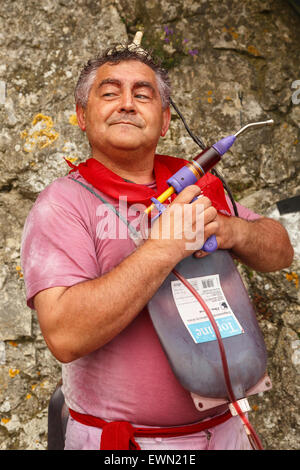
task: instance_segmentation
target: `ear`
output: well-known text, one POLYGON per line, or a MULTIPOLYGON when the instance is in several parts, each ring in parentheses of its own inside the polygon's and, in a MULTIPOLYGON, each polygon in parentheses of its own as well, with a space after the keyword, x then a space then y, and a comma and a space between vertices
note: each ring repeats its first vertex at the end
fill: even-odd
POLYGON ((161 136, 164 137, 168 131, 171 118, 171 114, 170 107, 167 108, 167 109, 163 111, 163 119, 161 132, 161 136))
POLYGON ((76 111, 78 124, 82 131, 85 131, 86 129, 86 125, 85 110, 83 107, 77 104, 76 107, 76 111))

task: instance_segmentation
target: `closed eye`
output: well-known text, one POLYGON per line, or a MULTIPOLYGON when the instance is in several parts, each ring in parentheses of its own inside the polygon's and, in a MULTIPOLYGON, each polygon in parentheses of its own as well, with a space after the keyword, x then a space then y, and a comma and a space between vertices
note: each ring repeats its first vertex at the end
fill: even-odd
POLYGON ((107 97, 109 98, 117 96, 117 93, 112 92, 109 92, 102 94, 102 97, 107 97))
POLYGON ((150 97, 146 95, 140 94, 136 94, 135 97, 139 99, 150 99, 150 97))

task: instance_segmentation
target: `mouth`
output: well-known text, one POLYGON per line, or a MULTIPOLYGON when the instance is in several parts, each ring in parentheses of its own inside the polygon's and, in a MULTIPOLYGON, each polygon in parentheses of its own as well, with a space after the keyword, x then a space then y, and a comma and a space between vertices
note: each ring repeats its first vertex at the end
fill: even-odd
POLYGON ((129 125, 140 128, 141 126, 130 121, 117 121, 119 122, 114 122, 109 125, 129 125))

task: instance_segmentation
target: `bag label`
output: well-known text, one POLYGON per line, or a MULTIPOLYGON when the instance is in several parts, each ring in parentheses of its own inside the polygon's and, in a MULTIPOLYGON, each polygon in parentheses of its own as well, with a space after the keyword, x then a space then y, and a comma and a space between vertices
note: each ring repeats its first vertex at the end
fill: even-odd
MULTIPOLYGON (((213 275, 193 278, 188 280, 203 299, 211 312, 218 326, 222 338, 233 336, 244 333, 244 331, 230 307, 222 289, 220 282, 219 275, 213 275)), ((195 343, 200 343, 212 341, 217 339, 212 325, 200 303, 181 281, 171 281, 171 285, 173 297, 180 316, 195 343)))

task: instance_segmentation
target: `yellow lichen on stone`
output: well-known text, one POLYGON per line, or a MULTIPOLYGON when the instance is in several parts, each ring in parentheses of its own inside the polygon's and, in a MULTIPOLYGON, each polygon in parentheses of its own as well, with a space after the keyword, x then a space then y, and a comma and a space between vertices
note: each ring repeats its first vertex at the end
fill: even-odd
POLYGON ((23 277, 23 273, 21 271, 21 266, 16 266, 16 270, 20 278, 21 277, 22 278, 23 277))
POLYGON ((9 371, 9 375, 12 379, 13 378, 20 372, 19 369, 14 369, 10 368, 9 371))
POLYGON ((300 287, 299 286, 299 278, 297 273, 292 271, 289 275, 289 273, 286 273, 286 279, 289 281, 294 283, 296 288, 300 287))
POLYGON ((69 123, 74 126, 78 126, 77 116, 76 114, 72 114, 69 118, 69 123))
POLYGON ((78 160, 78 157, 71 157, 73 158, 69 157, 66 157, 66 161, 67 160, 72 163, 73 163, 78 160))
POLYGON ((51 117, 38 113, 34 118, 32 122, 32 126, 30 130, 26 132, 26 130, 21 133, 21 138, 25 139, 25 143, 23 148, 25 152, 31 152, 36 145, 40 148, 44 148, 50 145, 58 138, 59 134, 53 127, 53 122, 51 117))
POLYGON ((252 45, 249 45, 247 49, 250 54, 256 56, 260 56, 260 54, 256 47, 252 45))
POLYGON ((236 33, 233 27, 228 28, 224 27, 223 27, 222 31, 225 32, 229 33, 232 37, 232 38, 236 40, 237 38, 238 40, 238 33, 236 33))
POLYGON ((10 421, 10 418, 2 418, 1 421, 1 423, 5 425, 6 424, 10 421))

